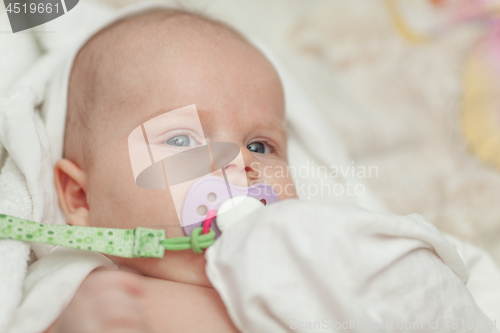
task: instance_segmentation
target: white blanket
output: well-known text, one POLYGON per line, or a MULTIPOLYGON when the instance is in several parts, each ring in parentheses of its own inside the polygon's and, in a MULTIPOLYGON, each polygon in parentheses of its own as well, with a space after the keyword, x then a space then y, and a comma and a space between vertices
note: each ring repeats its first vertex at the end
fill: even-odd
POLYGON ((230 228, 206 253, 208 277, 221 296, 235 325, 243 332, 275 333, 286 332, 315 332, 329 330, 361 332, 388 331, 420 332, 425 331, 497 332, 494 320, 500 318, 500 274, 493 264, 489 272, 472 270, 471 276, 456 250, 435 227, 416 214, 403 217, 385 213, 374 213, 353 205, 335 204, 328 205, 291 200, 272 205, 253 214, 230 228), (482 291, 467 289, 469 280, 472 288, 480 287, 482 291))
MULTIPOLYGON (((0 64, 2 72, 0 76, 0 136, 0 212, 47 223, 65 223, 58 206, 53 185, 52 166, 62 154, 67 85, 72 58, 82 43, 100 26, 120 15, 108 8, 85 1, 63 16, 38 28, 40 34, 0 35, 0 64)), ((51 248, 40 246, 31 246, 41 260, 30 266, 28 277, 24 280, 29 249, 25 244, 0 240, 0 332, 42 332, 56 318, 67 304, 83 279, 91 270, 100 265, 112 265, 104 257, 77 251, 56 250, 47 255, 51 248), (46 290, 57 290, 51 298, 47 298, 46 290), (53 264, 58 261, 60 265, 55 268, 53 264)), ((317 166, 324 165, 347 169, 352 166, 340 142, 319 111, 293 80, 281 67, 280 74, 283 79, 287 103, 288 123, 290 130, 290 164, 297 169, 314 161, 317 166)), ((339 178, 331 178, 325 175, 314 177, 299 177, 295 180, 301 189, 298 194, 304 199, 328 202, 342 201, 355 203, 372 210, 383 211, 384 207, 367 188, 363 195, 325 196, 307 191, 309 184, 318 185, 323 180, 331 186, 363 183, 349 172, 339 178)), ((242 320, 234 315, 238 308, 245 308, 247 303, 233 304, 224 297, 230 313, 237 323, 242 320)), ((480 272, 497 271, 481 253, 480 272)), ((0 26, 8 30, 5 12, 0 18, 0 26)), ((228 285, 236 295, 244 285, 228 285)), ((489 302, 494 303, 499 299, 494 296, 489 302)), ((485 288, 483 293, 492 291, 485 288)))

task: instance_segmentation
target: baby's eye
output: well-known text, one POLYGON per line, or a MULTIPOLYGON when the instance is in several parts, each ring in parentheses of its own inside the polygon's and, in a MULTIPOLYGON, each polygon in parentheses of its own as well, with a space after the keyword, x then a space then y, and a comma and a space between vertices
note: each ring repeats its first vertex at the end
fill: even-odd
POLYGON ((198 145, 199 143, 194 139, 188 135, 177 135, 165 141, 166 144, 176 147, 189 147, 198 145))
POLYGON ((264 154, 267 154, 271 152, 270 148, 265 144, 261 142, 254 142, 247 145, 247 149, 252 152, 264 154))

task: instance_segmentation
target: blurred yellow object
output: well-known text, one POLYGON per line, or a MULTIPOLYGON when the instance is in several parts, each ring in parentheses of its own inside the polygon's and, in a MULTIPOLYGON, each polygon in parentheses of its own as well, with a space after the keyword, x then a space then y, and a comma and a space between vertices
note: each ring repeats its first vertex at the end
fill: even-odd
MULTIPOLYGON (((431 11, 443 13, 441 27, 452 28, 458 24, 480 20, 488 23, 488 30, 482 41, 475 47, 464 69, 463 93, 462 128, 468 147, 475 152, 479 158, 500 168, 500 21, 498 17, 500 12, 500 2, 464 1, 457 0, 454 5, 446 1, 428 0, 428 4, 432 4, 431 11)), ((400 6, 405 5, 416 6, 414 2, 398 0, 383 0, 398 32, 409 42, 420 44, 431 41, 436 32, 441 30, 438 22, 433 29, 425 29, 420 32, 409 24, 407 19, 413 10, 407 10, 407 18, 403 13, 400 6)))
POLYGON ((487 45, 482 45, 475 50, 471 56, 465 68, 464 77, 463 111, 462 114, 462 127, 467 142, 470 148, 482 159, 487 162, 500 167, 500 80, 499 71, 488 57, 488 49, 487 45))
POLYGON ((415 43, 424 43, 428 41, 428 37, 423 34, 417 33, 414 29, 410 28, 402 14, 398 4, 397 5, 397 0, 383 0, 388 10, 394 24, 397 30, 404 38, 410 42, 415 43))
POLYGON ((410 42, 419 44, 428 42, 446 31, 452 30, 455 27, 464 24, 480 21, 487 22, 492 19, 498 19, 500 15, 500 0, 484 1, 478 0, 384 0, 383 1, 391 17, 393 24, 400 35, 410 42))

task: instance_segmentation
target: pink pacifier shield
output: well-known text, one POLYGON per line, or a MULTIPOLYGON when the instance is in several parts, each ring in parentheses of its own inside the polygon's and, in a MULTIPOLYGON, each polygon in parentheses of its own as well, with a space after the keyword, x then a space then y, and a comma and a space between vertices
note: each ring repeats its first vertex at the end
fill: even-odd
MULTIPOLYGON (((277 194, 269 185, 259 183, 246 188, 228 184, 222 179, 218 177, 206 177, 194 184, 188 193, 185 200, 182 212, 182 224, 185 234, 189 236, 193 229, 201 226, 205 218, 207 212, 213 210, 217 211, 223 202, 232 197, 239 196, 243 196, 247 195, 258 199, 266 205, 279 201, 277 194)), ((221 233, 217 227, 216 223, 212 223, 211 227, 216 233, 216 239, 221 233)))

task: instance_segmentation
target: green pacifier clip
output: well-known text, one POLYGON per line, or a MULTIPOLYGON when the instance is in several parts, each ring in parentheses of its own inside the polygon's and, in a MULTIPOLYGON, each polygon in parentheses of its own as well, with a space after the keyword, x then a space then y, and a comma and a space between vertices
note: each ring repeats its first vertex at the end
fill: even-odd
POLYGON ((177 251, 191 249, 196 253, 200 253, 214 243, 215 237, 215 231, 211 229, 208 233, 202 235, 202 226, 194 229, 190 237, 166 238, 164 230, 153 229, 138 227, 134 229, 124 229, 89 227, 82 227, 67 225, 59 225, 43 224, 22 219, 0 213, 0 239, 7 239, 55 245, 70 248, 92 251, 125 258, 162 258, 165 250, 177 251))

